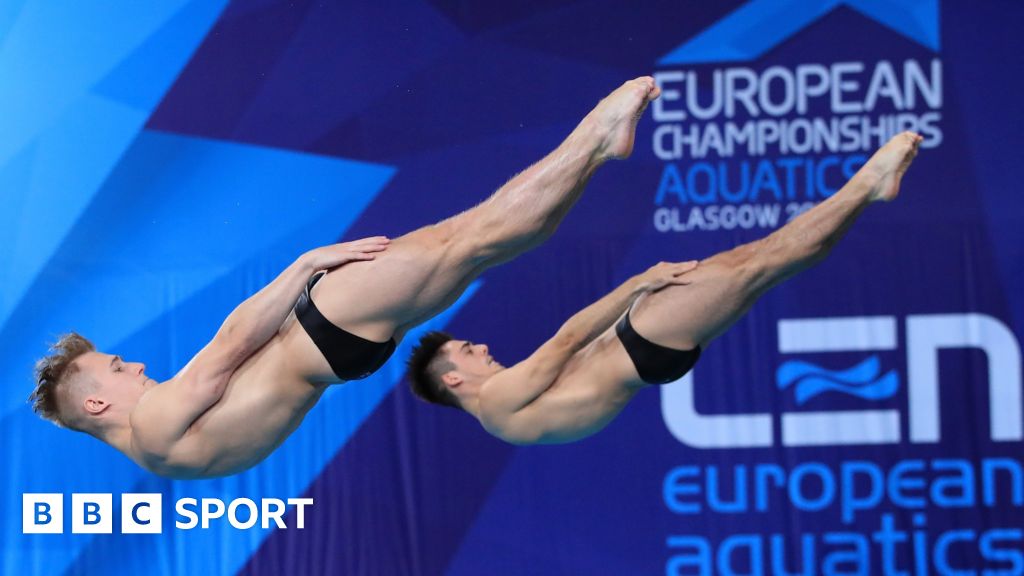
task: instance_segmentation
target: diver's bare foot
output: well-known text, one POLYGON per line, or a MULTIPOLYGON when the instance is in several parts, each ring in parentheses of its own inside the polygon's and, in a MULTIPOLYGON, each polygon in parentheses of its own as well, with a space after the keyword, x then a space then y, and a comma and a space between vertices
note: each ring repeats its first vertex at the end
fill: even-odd
POLYGON ((911 132, 903 132, 893 137, 869 159, 860 172, 870 187, 869 197, 872 202, 879 201, 892 201, 897 197, 901 179, 912 162, 923 138, 918 134, 911 132))
POLYGON ((660 96, 660 90, 656 85, 652 77, 641 77, 626 82, 601 101, 584 120, 584 124, 588 124, 593 129, 600 139, 596 154, 597 158, 602 161, 611 158, 626 158, 632 153, 636 126, 648 103, 660 96))

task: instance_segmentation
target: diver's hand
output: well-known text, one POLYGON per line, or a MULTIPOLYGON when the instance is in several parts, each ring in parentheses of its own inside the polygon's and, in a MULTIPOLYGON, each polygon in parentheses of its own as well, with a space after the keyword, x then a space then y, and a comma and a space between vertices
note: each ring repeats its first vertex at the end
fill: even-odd
POLYGON ((307 252, 304 257, 313 270, 318 270, 334 268, 352 262, 373 260, 377 253, 384 251, 388 248, 390 240, 384 236, 375 236, 352 241, 325 246, 307 252))
POLYGON ((652 267, 637 277, 639 291, 652 293, 672 285, 688 285, 690 281, 685 275, 698 267, 698 261, 694 260, 679 263, 661 262, 652 267))

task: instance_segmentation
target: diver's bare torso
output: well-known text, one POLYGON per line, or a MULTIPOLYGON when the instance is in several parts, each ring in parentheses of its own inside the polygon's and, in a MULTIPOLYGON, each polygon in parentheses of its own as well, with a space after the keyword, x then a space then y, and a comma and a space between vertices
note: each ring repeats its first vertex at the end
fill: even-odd
MULTIPOLYGON (((486 409, 481 410, 481 422, 487 431, 496 436, 514 444, 553 444, 573 442, 593 434, 608 425, 628 403, 635 393, 647 384, 641 380, 613 326, 574 355, 565 365, 552 385, 545 392, 514 414, 487 414, 486 409)), ((499 378, 492 378, 481 386, 480 395, 482 408, 487 402, 488 386, 516 386, 516 381, 499 378)))
MULTIPOLYGON (((294 431, 330 384, 339 381, 333 375, 329 365, 295 317, 294 311, 282 325, 278 333, 246 361, 232 374, 222 397, 195 421, 169 454, 146 453, 142 447, 135 444, 132 457, 142 466, 161 475, 185 478, 213 477, 237 473, 262 461, 294 431)), ((139 405, 161 402, 161 389, 169 382, 155 387, 144 396, 139 405)), ((133 428, 146 427, 146 422, 132 420, 133 428)))

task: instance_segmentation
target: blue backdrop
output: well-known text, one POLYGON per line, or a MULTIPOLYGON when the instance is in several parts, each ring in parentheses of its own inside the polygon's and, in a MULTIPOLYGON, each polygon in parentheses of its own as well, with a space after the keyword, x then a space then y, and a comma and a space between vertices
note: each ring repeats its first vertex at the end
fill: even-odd
POLYGON ((6 464, 1 478, 0 568, 6 574, 667 574, 1024 574, 1021 341, 1024 330, 1024 215, 1015 170, 1021 165, 1024 4, 951 0, 556 1, 484 2, 385 0, 374 2, 175 0, 99 3, 40 0, 5 0, 0 6, 0 443, 6 464), (869 209, 828 261, 770 293, 677 384, 645 391, 602 433, 571 446, 514 448, 488 437, 470 417, 415 401, 401 378, 410 340, 378 375, 330 390, 294 436, 255 470, 215 481, 173 482, 144 473, 108 446, 38 420, 27 406, 32 364, 55 335, 74 328, 106 350, 146 362, 153 377, 169 377, 203 345, 234 306, 312 246, 374 234, 397 235, 469 207, 556 145, 597 100, 625 79, 654 72, 665 94, 640 122, 633 159, 603 167, 553 240, 493 272, 432 323, 488 344, 506 365, 522 358, 576 311, 654 261, 695 259, 765 235, 839 186, 890 133, 918 129, 927 139, 896 203, 869 209), (292 507, 287 529, 175 528, 173 502, 183 498, 313 498, 300 531, 292 507), (117 515, 122 492, 163 494, 163 534, 103 534, 71 534, 71 493, 111 493, 117 515), (22 534, 24 493, 64 494, 64 534, 22 534))

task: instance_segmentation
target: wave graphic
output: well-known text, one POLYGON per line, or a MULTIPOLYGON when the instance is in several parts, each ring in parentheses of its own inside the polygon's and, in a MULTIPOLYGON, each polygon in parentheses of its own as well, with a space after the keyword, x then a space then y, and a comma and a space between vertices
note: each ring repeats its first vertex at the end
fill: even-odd
POLYGON ((786 361, 776 372, 777 387, 782 390, 795 384, 795 396, 798 404, 803 404, 815 397, 830 391, 838 392, 868 400, 882 400, 894 396, 899 389, 899 377, 894 369, 880 376, 880 361, 877 355, 869 358, 851 368, 840 371, 829 370, 804 361, 786 361))

